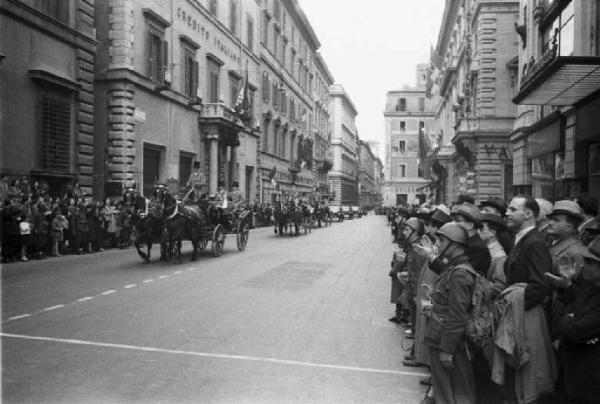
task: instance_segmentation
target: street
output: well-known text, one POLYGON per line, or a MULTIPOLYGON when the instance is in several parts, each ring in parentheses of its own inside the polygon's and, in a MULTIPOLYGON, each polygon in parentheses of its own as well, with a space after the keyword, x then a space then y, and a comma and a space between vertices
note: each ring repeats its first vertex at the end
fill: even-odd
POLYGON ((425 391, 418 383, 424 370, 402 367, 401 360, 411 341, 402 341, 402 328, 386 321, 394 312, 389 300, 389 263, 393 248, 385 217, 370 213, 367 217, 338 223, 298 237, 276 237, 272 228, 252 229, 246 251, 238 252, 234 236, 227 236, 223 256, 214 259, 208 247, 196 262, 190 262, 190 243, 185 243, 183 264, 158 262, 158 247, 154 245, 152 263, 144 264, 133 248, 2 265, 2 402, 102 403, 113 402, 285 403, 418 403, 425 391))

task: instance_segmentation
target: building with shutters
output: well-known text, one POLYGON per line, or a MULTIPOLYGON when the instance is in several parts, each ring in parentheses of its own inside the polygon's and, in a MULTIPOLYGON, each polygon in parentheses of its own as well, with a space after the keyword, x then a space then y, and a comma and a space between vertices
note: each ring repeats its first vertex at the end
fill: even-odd
POLYGON ((380 177, 378 170, 380 174, 380 162, 374 153, 369 142, 363 141, 359 139, 358 158, 359 162, 358 167, 358 206, 362 208, 367 207, 369 208, 381 205, 381 195, 378 182, 380 177))
POLYGON ((317 37, 304 13, 296 0, 267 0, 262 2, 260 17, 260 41, 261 84, 260 123, 261 133, 259 150, 260 154, 259 172, 261 201, 266 203, 272 201, 277 195, 290 196, 307 196, 313 193, 315 189, 313 156, 315 147, 313 95, 315 54, 320 45, 317 37))
POLYGON ((515 30, 519 7, 518 1, 498 0, 481 2, 473 0, 455 1, 447 0, 436 46, 432 52, 431 95, 437 99, 436 120, 439 124, 438 149, 433 155, 430 166, 436 177, 435 196, 437 203, 452 203, 461 194, 469 194, 482 199, 494 196, 509 199, 513 193, 513 170, 510 140, 516 113, 516 109, 512 102, 516 85, 518 37, 515 30))
POLYGON ((0 0, 0 81, 1 85, 0 108, 0 175, 7 175, 10 180, 24 176, 30 180, 48 183, 50 195, 61 195, 67 186, 79 182, 83 193, 91 193, 93 184, 95 159, 93 151, 94 101, 93 77, 97 43, 94 28, 94 0, 52 0, 43 2, 31 0, 14 1, 0 0))
POLYGON ((430 182, 425 176, 422 165, 422 153, 426 152, 423 138, 429 138, 435 132, 434 125, 435 106, 431 99, 426 97, 426 83, 428 68, 428 64, 418 64, 417 69, 417 83, 415 87, 404 86, 401 90, 387 92, 384 115, 385 123, 385 150, 384 167, 385 177, 383 189, 383 206, 410 205, 420 205, 426 201, 429 193, 428 186, 430 182))
POLYGON ((520 0, 519 5, 519 17, 515 28, 519 36, 518 59, 518 73, 513 101, 517 104, 517 117, 511 137, 511 143, 514 162, 514 187, 516 193, 526 193, 551 200, 571 199, 586 191, 600 198, 600 107, 600 6, 597 1, 543 0, 520 0))
POLYGON ((137 185, 147 196, 156 182, 165 183, 174 192, 186 183, 194 162, 198 161, 208 180, 209 193, 216 193, 220 185, 230 189, 236 182, 243 197, 253 201, 257 197, 258 139, 259 135, 254 104, 260 76, 259 41, 260 7, 255 0, 201 1, 190 0, 173 2, 137 0, 106 0, 95 4, 97 37, 100 43, 96 67, 95 109, 96 113, 95 142, 95 195, 119 196, 124 187, 137 185), (250 110, 242 115, 236 112, 236 102, 247 76, 250 110))
POLYGON ((315 55, 315 67, 314 71, 315 75, 313 92, 314 112, 312 125, 314 138, 313 157, 313 168, 314 188, 320 198, 329 198, 329 187, 328 174, 333 166, 333 155, 330 147, 331 143, 331 122, 329 108, 329 87, 334 83, 334 79, 328 68, 326 63, 318 51, 315 55))
POLYGON ((329 174, 330 194, 334 203, 345 205, 357 205, 358 201, 359 136, 355 120, 358 113, 356 108, 350 97, 341 84, 333 84, 329 90, 329 105, 332 129, 331 142, 331 150, 333 158, 333 166, 329 174))

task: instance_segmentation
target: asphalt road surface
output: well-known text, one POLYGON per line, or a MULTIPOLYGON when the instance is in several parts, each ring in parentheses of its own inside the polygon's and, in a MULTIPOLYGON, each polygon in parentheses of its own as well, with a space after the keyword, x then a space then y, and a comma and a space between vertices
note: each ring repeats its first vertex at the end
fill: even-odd
POLYGON ((418 403, 425 392, 418 382, 424 371, 402 366, 401 361, 410 342, 402 339, 402 328, 386 321, 394 311, 389 302, 389 265, 392 249, 390 230, 384 216, 372 215, 338 224, 296 237, 277 237, 270 228, 252 230, 246 251, 238 252, 234 236, 226 238, 224 255, 214 259, 207 249, 197 261, 190 262, 190 246, 185 243, 186 253, 182 264, 158 262, 156 246, 152 263, 144 265, 133 248, 2 265, 2 402, 12 403, 418 403))

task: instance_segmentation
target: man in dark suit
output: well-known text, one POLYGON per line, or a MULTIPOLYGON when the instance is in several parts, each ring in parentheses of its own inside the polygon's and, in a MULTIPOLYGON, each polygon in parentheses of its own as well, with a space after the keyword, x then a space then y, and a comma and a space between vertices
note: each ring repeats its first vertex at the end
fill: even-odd
MULTIPOLYGON (((540 210, 539 204, 530 196, 520 195, 512 199, 507 210, 506 225, 515 232, 515 244, 505 262, 506 283, 507 287, 516 283, 525 283, 524 300, 524 308, 525 312, 546 303, 550 296, 551 287, 544 274, 552 270, 552 259, 546 244, 545 239, 536 228, 536 220, 540 210)), ((518 403, 517 394, 518 387, 517 375, 518 371, 506 365, 505 372, 505 391, 508 402, 513 403, 518 403)), ((551 346, 547 346, 546 350, 532 349, 531 355, 540 355, 539 351, 552 352, 551 346)), ((550 344, 549 334, 548 337, 535 342, 541 344, 550 344)), ((545 363, 543 358, 531 358, 531 363, 545 363)), ((546 359, 553 361, 554 357, 546 359)), ((526 329, 528 324, 524 323, 526 329)))
POLYGON ((525 310, 543 303, 550 293, 550 286, 545 279, 544 274, 552 269, 552 260, 548 249, 545 244, 544 238, 536 229, 536 219, 539 212, 539 205, 531 196, 517 196, 512 199, 507 211, 506 225, 515 232, 515 244, 505 263, 505 271, 507 279, 507 286, 522 282, 527 283, 525 291, 525 310))

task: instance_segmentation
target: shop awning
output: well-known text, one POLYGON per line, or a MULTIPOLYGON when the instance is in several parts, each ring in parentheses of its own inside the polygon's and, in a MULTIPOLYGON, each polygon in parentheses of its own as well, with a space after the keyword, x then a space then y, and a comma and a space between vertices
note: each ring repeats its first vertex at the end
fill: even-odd
POLYGON ((512 101, 517 104, 534 105, 572 105, 595 93, 600 91, 600 57, 566 56, 557 56, 549 62, 542 60, 531 68, 535 73, 530 73, 530 77, 525 76, 525 80, 518 94, 512 101))

